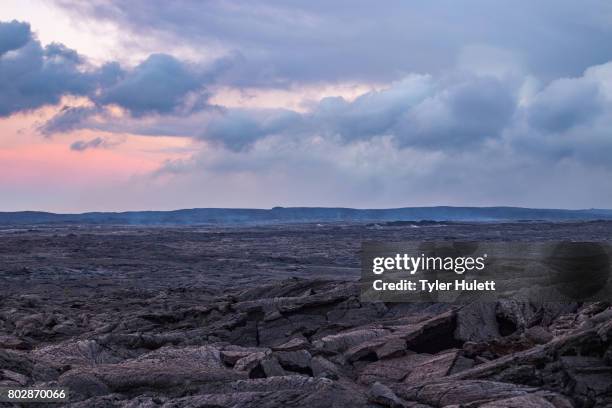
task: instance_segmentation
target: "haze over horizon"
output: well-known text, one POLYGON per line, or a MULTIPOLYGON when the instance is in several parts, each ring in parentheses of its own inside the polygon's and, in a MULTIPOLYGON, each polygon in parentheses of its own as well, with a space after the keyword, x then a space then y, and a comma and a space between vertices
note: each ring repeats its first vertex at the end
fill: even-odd
POLYGON ((0 6, 0 211, 36 210, 68 213, 92 211, 161 210, 210 207, 230 208, 313 207, 386 208, 425 206, 516 206, 534 208, 612 208, 612 3, 601 0, 494 3, 483 0, 420 2, 413 1, 351 2, 351 7, 323 1, 251 2, 242 1, 183 2, 96 0, 87 3, 64 0, 4 0, 0 6))
POLYGON ((312 210, 333 210, 337 209, 363 211, 382 211, 412 209, 434 209, 447 208, 451 210, 456 209, 469 209, 473 210, 486 209, 501 209, 547 211, 588 211, 599 211, 612 213, 612 208, 557 208, 535 207, 501 206, 412 206, 390 207, 337 207, 315 206, 284 206, 262 207, 190 207, 161 210, 145 208, 116 211, 96 211, 60 212, 32 209, 25 209, 13 211, 8 211, 0 210, 0 213, 45 213, 63 215, 78 215, 92 213, 133 213, 160 212, 168 213, 175 212, 199 210, 220 210, 273 211, 278 209, 285 210, 299 209, 312 210))

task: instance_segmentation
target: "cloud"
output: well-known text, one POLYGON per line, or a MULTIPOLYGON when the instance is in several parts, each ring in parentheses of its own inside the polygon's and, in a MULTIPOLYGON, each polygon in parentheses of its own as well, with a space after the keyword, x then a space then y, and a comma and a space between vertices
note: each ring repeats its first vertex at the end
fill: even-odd
POLYGON ((225 73, 224 80, 236 86, 286 86, 293 83, 311 83, 350 80, 369 82, 394 82, 410 72, 439 74, 455 66, 458 59, 483 71, 497 70, 498 57, 524 66, 514 67, 546 79, 580 75, 587 67, 607 61, 612 53, 611 3, 604 0, 588 0, 581 2, 566 0, 519 1, 499 4, 484 0, 466 0, 459 4, 452 0, 429 2, 390 0, 382 8, 373 0, 354 0, 349 8, 322 0, 280 2, 271 0, 258 1, 256 5, 247 0, 209 1, 204 8, 198 0, 186 0, 176 4, 166 2, 103 0, 84 2, 56 0, 66 11, 81 18, 109 22, 127 34, 126 38, 145 40, 161 48, 172 48, 178 44, 196 50, 211 49, 240 54, 243 60, 225 73), (473 61, 486 49, 497 51, 487 52, 483 61, 473 61), (474 56, 473 47, 481 47, 474 56))
POLYGON ((49 136, 58 133, 66 133, 86 126, 90 127, 92 125, 86 125, 91 116, 101 112, 100 108, 88 106, 78 106, 74 107, 68 106, 64 106, 60 111, 50 119, 37 128, 44 135, 49 136))
POLYGON ((8 116, 16 112, 33 110, 42 106, 58 104, 63 95, 85 96, 94 104, 96 108, 74 108, 65 110, 41 128, 45 134, 74 129, 89 116, 100 112, 106 106, 117 105, 136 117, 158 114, 184 114, 209 108, 208 102, 209 94, 206 88, 218 74, 232 64, 232 59, 225 58, 206 65, 188 64, 169 55, 160 53, 151 55, 133 68, 122 68, 118 62, 109 62, 99 67, 92 66, 85 58, 63 44, 52 43, 43 47, 33 34, 28 24, 14 21, 0 24, 0 116, 8 116))
POLYGON ((44 47, 33 37, 28 24, 11 22, 9 23, 0 23, 0 34, 6 34, 8 39, 3 40, 3 46, 5 50, 11 50, 0 55, 0 116, 7 116, 15 112, 34 109, 47 104, 57 104, 62 96, 67 94, 78 95, 87 95, 95 90, 95 78, 88 72, 82 72, 81 67, 82 59, 77 53, 59 44, 50 44, 44 47))
POLYGON ((368 92, 351 101, 338 97, 323 98, 310 112, 300 113, 284 110, 243 110, 230 109, 209 122, 198 137, 220 143, 233 150, 242 150, 267 137, 279 135, 286 138, 317 136, 336 139, 346 143, 388 136, 400 147, 417 147, 435 150, 464 149, 490 138, 497 138, 503 129, 509 125, 517 104, 514 90, 495 78, 468 77, 435 79, 429 76, 412 75, 382 90, 368 92))
POLYGON ((204 129, 198 137, 228 147, 234 151, 238 151, 246 149, 251 146, 258 140, 276 134, 287 134, 293 130, 297 130, 302 118, 298 113, 288 110, 276 110, 268 109, 256 110, 228 109, 223 113, 216 116, 203 126, 204 129))
POLYGON ((29 24, 13 20, 12 22, 0 23, 0 56, 6 52, 18 49, 24 46, 30 39, 30 28, 29 24))
POLYGON ((338 136, 345 140, 365 139, 388 133, 393 129, 404 114, 435 93, 437 85, 432 77, 427 75, 410 75, 382 90, 368 92, 358 97, 354 101, 350 102, 340 97, 329 97, 322 99, 309 116, 310 124, 325 134, 338 136))
POLYGON ((395 124, 387 133, 394 135, 400 146, 419 146, 424 148, 442 150, 467 149, 488 139, 496 139, 510 122, 516 107, 516 98, 512 88, 498 79, 489 77, 452 78, 449 84, 444 80, 437 84, 430 94, 417 104, 403 111, 395 124))
POLYGON ((101 137, 97 137, 87 141, 80 140, 76 141, 71 144, 70 149, 74 151, 82 152, 88 149, 105 148, 109 147, 111 144, 105 139, 101 137))
POLYGON ((126 109, 136 116, 141 116, 146 114, 155 113, 163 114, 172 112, 184 103, 187 94, 200 90, 204 84, 198 74, 189 69, 186 65, 170 55, 160 54, 153 54, 130 71, 120 73, 117 82, 109 86, 102 88, 100 93, 93 98, 96 102, 103 105, 115 104, 126 109))
POLYGON ((585 77, 580 78, 555 80, 535 97, 528 110, 528 121, 535 128, 550 132, 563 132, 573 127, 584 124, 601 114, 604 107, 604 99, 600 93, 599 84, 585 77))
POLYGON ((185 136, 236 152, 248 151, 263 143, 267 145, 316 138, 332 141, 348 147, 359 142, 386 139, 399 150, 409 148, 424 151, 460 154, 492 144, 503 144, 524 155, 560 160, 571 158, 587 163, 612 167, 612 161, 601 153, 612 146, 612 140, 606 134, 612 123, 612 63, 588 68, 581 76, 554 80, 546 84, 534 84, 531 76, 505 78, 457 71, 438 76, 412 74, 384 88, 367 92, 350 101, 341 97, 326 97, 311 105, 307 111, 300 112, 284 109, 215 108, 192 113, 118 118, 103 110, 92 108, 66 109, 44 126, 51 131, 85 128, 110 132, 150 135, 185 136))
POLYGON ((612 138, 609 130, 612 126, 612 94, 610 85, 612 81, 612 62, 587 68, 581 76, 557 79, 528 93, 521 101, 511 122, 504 132, 503 140, 524 155, 536 160, 571 161, 578 161, 592 168, 612 168, 612 161, 606 152, 612 150, 612 138))

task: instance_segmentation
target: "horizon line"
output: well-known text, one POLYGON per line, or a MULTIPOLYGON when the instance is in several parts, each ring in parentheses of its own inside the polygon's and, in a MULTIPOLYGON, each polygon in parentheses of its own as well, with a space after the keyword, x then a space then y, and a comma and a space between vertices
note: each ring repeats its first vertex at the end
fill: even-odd
POLYGON ((128 210, 106 210, 71 212, 60 212, 44 210, 0 210, 1 214, 34 213, 40 213, 60 215, 80 215, 100 213, 113 214, 138 213, 151 212, 171 212, 201 210, 225 210, 248 211, 271 211, 285 209, 329 209, 346 210, 369 211, 381 211, 411 209, 431 209, 438 208, 461 209, 513 209, 536 210, 563 211, 572 211, 576 212, 585 211, 612 211, 612 208, 577 208, 531 207, 500 205, 479 206, 475 205, 427 205, 425 206, 380 207, 376 208, 368 207, 326 206, 277 206, 262 208, 264 207, 188 207, 162 210, 150 209, 128 210))

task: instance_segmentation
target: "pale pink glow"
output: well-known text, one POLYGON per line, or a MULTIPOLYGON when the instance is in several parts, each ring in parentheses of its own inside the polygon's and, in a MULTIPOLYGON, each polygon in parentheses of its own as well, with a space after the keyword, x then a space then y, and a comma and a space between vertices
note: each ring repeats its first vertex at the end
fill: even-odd
POLYGON ((9 150, 7 149, 0 150, 0 161, 3 165, 3 170, 0 174, 0 184, 7 186, 22 186, 26 184, 34 186, 52 183, 80 185, 102 182, 102 183, 123 180, 135 174, 153 171, 160 163, 145 157, 136 157, 108 150, 93 150, 80 153, 68 150, 65 146, 57 145, 38 145, 36 146, 23 146, 9 150))
POLYGON ((65 188, 77 188, 94 185, 103 186, 123 182, 135 177, 154 173, 165 161, 189 157, 193 143, 189 138, 175 137, 152 137, 84 130, 45 138, 35 129, 56 111, 58 107, 47 107, 27 114, 18 114, 0 120, 0 188, 17 187, 23 189, 54 186, 65 188), (108 141, 111 147, 74 151, 70 149, 70 145, 77 140, 90 140, 100 136, 108 141))

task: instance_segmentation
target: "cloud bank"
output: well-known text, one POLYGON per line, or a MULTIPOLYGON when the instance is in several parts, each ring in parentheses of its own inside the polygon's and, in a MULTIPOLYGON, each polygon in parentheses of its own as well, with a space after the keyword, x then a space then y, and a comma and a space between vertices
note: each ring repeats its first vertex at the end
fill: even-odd
MULTIPOLYGON (((487 64, 503 63, 506 67, 519 61, 527 71, 547 80, 568 76, 577 76, 590 66, 607 62, 612 54, 612 4, 604 0, 587 0, 580 2, 565 0, 551 0, 493 3, 487 0, 463 0, 460 5, 452 0, 429 2, 409 0, 389 0, 382 6, 373 0, 355 0, 349 5, 321 0, 280 2, 271 0, 252 2, 246 0, 208 1, 204 7, 199 0, 183 0, 179 5, 161 1, 135 0, 127 2, 118 0, 96 0, 85 2, 56 0, 66 11, 79 18, 106 21, 121 27, 135 36, 157 41, 160 47, 168 47, 175 43, 190 44, 197 49, 211 44, 228 52, 240 52, 243 61, 227 73, 225 80, 239 86, 251 85, 270 86, 297 82, 352 80, 392 82, 411 72, 438 74, 455 64, 469 46, 473 49, 492 47, 496 59, 487 58, 487 64), (506 54, 505 61, 498 58, 506 54)), ((468 55, 474 61, 479 55, 468 55)))

